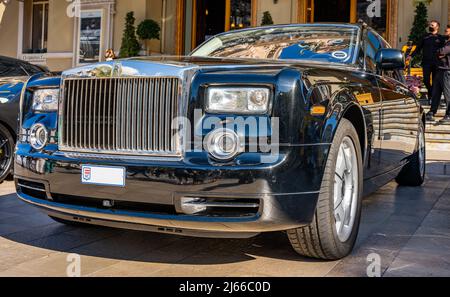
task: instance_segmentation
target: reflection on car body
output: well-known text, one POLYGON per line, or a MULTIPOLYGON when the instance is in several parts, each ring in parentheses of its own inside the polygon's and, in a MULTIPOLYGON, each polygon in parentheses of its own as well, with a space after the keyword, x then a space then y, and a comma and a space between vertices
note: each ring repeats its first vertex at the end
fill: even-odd
POLYGON ((15 142, 17 135, 17 126, 19 109, 20 97, 24 84, 30 76, 40 73, 48 73, 48 70, 44 67, 33 65, 24 61, 0 56, 0 183, 4 181, 12 172, 15 142))

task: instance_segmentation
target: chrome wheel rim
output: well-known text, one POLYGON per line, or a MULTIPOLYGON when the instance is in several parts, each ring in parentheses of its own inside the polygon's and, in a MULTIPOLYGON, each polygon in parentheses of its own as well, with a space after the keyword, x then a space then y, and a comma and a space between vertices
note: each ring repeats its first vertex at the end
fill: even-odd
POLYGON ((356 219, 357 207, 359 191, 359 185, 358 181, 359 177, 359 171, 356 150, 353 142, 349 137, 345 137, 339 149, 338 156, 336 163, 334 191, 334 210, 335 224, 337 235, 340 241, 344 243, 350 239, 356 219))
POLYGON ((8 138, 0 132, 0 176, 4 176, 3 175, 8 168, 10 168, 12 149, 11 145, 8 138))
POLYGON ((423 129, 420 130, 419 143, 419 150, 418 152, 420 171, 421 176, 424 177, 425 175, 425 168, 426 160, 425 162, 426 156, 426 145, 425 136, 423 130, 423 129))

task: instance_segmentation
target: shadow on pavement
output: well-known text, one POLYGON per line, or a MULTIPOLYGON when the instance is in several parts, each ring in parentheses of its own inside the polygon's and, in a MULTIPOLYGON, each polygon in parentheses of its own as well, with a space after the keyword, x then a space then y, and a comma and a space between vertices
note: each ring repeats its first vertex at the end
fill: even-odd
MULTIPOLYGON (((296 263, 323 263, 325 262, 301 257, 291 248, 288 238, 283 232, 267 233, 248 239, 212 239, 183 237, 172 235, 115 229, 92 226, 78 228, 66 226, 55 222, 37 209, 20 201, 15 194, 10 194, 14 189, 5 188, 0 188, 0 242, 2 237, 26 252, 33 250, 46 250, 67 253, 72 253, 95 258, 131 261, 147 263, 170 264, 207 265, 247 263, 257 258, 262 258, 271 263, 278 263, 281 267, 285 260, 296 263)), ((356 257, 374 249, 396 254, 416 231, 444 191, 448 186, 448 178, 430 176, 422 188, 399 187, 395 182, 388 184, 375 193, 363 200, 362 222, 356 248, 352 255, 356 257)), ((348 259, 355 258, 351 255, 348 259)))
POLYGON ((427 163, 427 173, 432 175, 445 176, 449 176, 450 178, 450 162, 448 161, 431 161, 427 163))
POLYGON ((324 262, 301 257, 295 253, 291 247, 285 232, 266 233, 250 239, 213 239, 184 237, 173 235, 125 230, 94 226, 74 227, 56 223, 41 211, 18 200, 15 194, 0 196, 0 236, 13 242, 31 247, 65 253, 74 253, 84 256, 120 260, 172 264, 210 265, 236 263, 250 261, 260 257, 279 260, 309 262, 309 263, 324 262))

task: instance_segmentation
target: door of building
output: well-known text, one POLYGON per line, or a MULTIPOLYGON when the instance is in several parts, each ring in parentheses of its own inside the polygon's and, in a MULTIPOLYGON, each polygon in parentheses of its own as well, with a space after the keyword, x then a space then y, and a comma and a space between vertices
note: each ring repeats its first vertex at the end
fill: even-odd
POLYGON ((342 22, 346 23, 351 21, 351 0, 314 0, 310 2, 313 3, 313 12, 314 22, 342 22))
POLYGON ((191 33, 190 43, 186 48, 190 50, 196 47, 211 37, 222 32, 231 30, 248 28, 249 27, 256 24, 255 16, 256 2, 258 0, 194 0, 192 3, 192 7, 188 7, 186 13, 188 16, 192 10, 192 33, 187 32, 188 37, 191 33))
POLYGON ((354 23, 357 21, 358 7, 360 6, 360 2, 357 0, 303 0, 306 5, 306 22, 331 22, 354 23))
POLYGON ((225 31, 226 25, 225 23, 226 19, 226 0, 196 0, 194 10, 194 23, 193 40, 194 48, 211 37, 215 35, 225 31))

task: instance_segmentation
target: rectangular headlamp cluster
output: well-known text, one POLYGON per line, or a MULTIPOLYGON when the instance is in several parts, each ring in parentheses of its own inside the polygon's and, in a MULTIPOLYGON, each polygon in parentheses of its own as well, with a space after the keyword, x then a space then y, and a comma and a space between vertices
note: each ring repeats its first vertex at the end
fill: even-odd
POLYGON ((268 112, 270 100, 270 95, 271 93, 269 88, 259 87, 209 87, 207 90, 207 101, 206 108, 208 112, 217 113, 226 113, 249 114, 263 114, 268 112))
POLYGON ((48 112, 54 112, 58 110, 58 106, 60 90, 58 89, 38 89, 34 91, 33 96, 33 111, 48 112))

